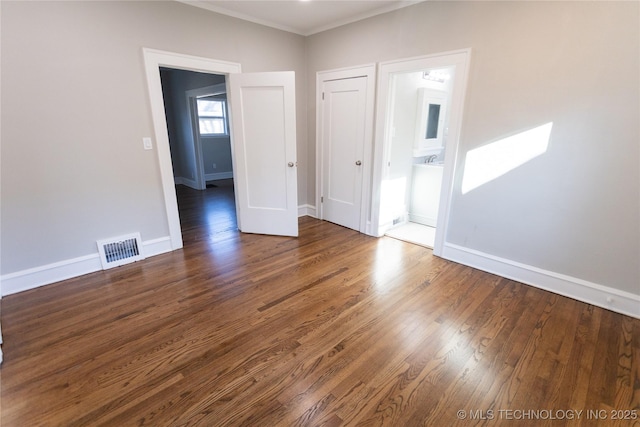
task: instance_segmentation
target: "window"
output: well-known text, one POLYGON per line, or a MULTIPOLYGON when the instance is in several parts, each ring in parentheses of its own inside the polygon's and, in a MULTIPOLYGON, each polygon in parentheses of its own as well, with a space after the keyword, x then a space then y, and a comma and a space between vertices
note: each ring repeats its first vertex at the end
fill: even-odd
POLYGON ((226 102, 224 99, 206 98, 197 98, 197 108, 199 128, 200 135, 227 135, 226 102))

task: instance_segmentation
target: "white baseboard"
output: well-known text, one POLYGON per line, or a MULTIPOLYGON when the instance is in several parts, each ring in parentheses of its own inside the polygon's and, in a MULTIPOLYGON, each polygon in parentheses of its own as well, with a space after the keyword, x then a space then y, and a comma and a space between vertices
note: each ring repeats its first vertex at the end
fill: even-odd
POLYGON ((205 181, 212 181, 225 179, 229 179, 233 178, 233 173, 234 172, 230 171, 229 172, 225 172, 215 173, 205 174, 205 181))
POLYGON ((298 208, 298 217, 306 216, 310 216, 311 217, 316 218, 316 207, 308 204, 304 204, 306 205, 299 205, 298 208))
MULTIPOLYGON (((4 275, 0 277, 0 281, 2 281, 2 296, 8 295, 36 288, 45 285, 80 276, 86 274, 102 270, 99 254, 96 253, 16 272, 4 275)), ((171 251, 171 240, 169 236, 142 242, 145 256, 148 257, 171 251)))
POLYGON ((443 258, 469 266, 529 285, 626 315, 640 319, 640 295, 634 294, 573 277, 549 271, 510 260, 494 256, 478 251, 445 242, 442 253, 443 258))
POLYGON ((429 217, 428 216, 411 213, 408 213, 409 222, 413 222, 432 227, 436 227, 437 222, 437 218, 429 217))
POLYGON ((198 186, 195 180, 190 179, 183 177, 174 177, 174 181, 176 185, 184 185, 190 188, 194 189, 199 190, 198 186))
POLYGON ((4 296, 36 288, 45 285, 79 276, 101 270, 102 267, 98 253, 93 254, 62 261, 4 275, 0 279, 3 283, 2 288, 3 297, 4 296))
MULTIPOLYGON (((552 292, 636 318, 640 318, 640 295, 630 293, 569 276, 545 270, 453 244, 445 243, 442 253, 443 258, 495 274, 552 292)), ((101 270, 102 268, 98 253, 96 253, 4 275, 0 277, 2 284, 2 297, 101 270)), ((171 238, 168 236, 143 242, 145 256, 149 257, 171 251, 171 238)), ((298 208, 299 216, 315 216, 315 207, 308 205, 302 205, 298 208)))
POLYGON ((166 236, 160 238, 144 241, 143 244, 145 255, 147 257, 149 257, 172 251, 171 242, 170 236, 166 236))

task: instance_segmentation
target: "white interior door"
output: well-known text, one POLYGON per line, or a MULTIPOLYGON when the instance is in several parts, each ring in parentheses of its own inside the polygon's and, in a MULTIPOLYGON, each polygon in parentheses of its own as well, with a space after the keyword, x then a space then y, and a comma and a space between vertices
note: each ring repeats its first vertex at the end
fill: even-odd
POLYGON ((236 197, 238 208, 238 227, 242 232, 292 236, 298 236, 297 205, 296 129, 295 108, 295 72, 269 72, 271 73, 229 74, 229 100, 236 197))
POLYGON ((361 221, 363 176, 364 151, 367 120, 367 77, 357 77, 323 82, 322 122, 320 124, 322 131, 321 135, 322 155, 322 188, 321 197, 322 219, 336 223, 352 229, 362 231, 361 221))

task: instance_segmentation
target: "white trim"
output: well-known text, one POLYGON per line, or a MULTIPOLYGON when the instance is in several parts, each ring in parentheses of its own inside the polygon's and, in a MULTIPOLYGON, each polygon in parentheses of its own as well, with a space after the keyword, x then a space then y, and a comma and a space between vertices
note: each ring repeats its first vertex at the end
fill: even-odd
POLYGON ((447 141, 439 208, 434 247, 434 254, 441 256, 449 223, 450 205, 453 192, 453 184, 458 154, 458 149, 461 131, 465 97, 469 73, 471 49, 464 49, 440 53, 430 55, 383 62, 379 63, 375 131, 374 156, 372 188, 372 208, 371 219, 374 236, 381 236, 385 231, 380 223, 380 201, 382 182, 385 175, 388 153, 390 149, 389 89, 391 75, 395 73, 416 71, 432 68, 456 66, 455 79, 453 83, 450 111, 449 135, 447 141))
POLYGON ((217 13, 284 31, 289 32, 303 36, 309 36, 324 31, 355 22, 419 3, 426 0, 404 0, 370 11, 361 13, 345 19, 340 19, 335 21, 330 24, 323 25, 305 30, 302 28, 296 28, 240 12, 229 9, 218 5, 214 5, 207 1, 191 0, 176 0, 182 3, 208 10, 217 13))
POLYGON ((437 218, 435 218, 428 216, 413 213, 409 213, 408 216, 408 222, 415 222, 426 226, 433 227, 437 224, 437 218))
POLYGON ((191 0, 176 0, 185 4, 203 9, 216 13, 261 25, 296 34, 304 36, 303 32, 292 27, 276 23, 272 21, 259 18, 240 12, 234 11, 226 8, 211 4, 205 1, 191 0))
POLYGON ((234 172, 231 171, 227 172, 223 172, 215 173, 205 174, 205 181, 213 181, 218 180, 229 179, 233 178, 233 173, 234 172))
POLYGON ((213 96, 217 95, 226 94, 226 83, 219 83, 217 84, 188 90, 184 91, 187 98, 193 97, 197 98, 203 96, 213 96))
POLYGON ((144 241, 143 244, 146 257, 150 257, 164 253, 171 252, 172 250, 171 243, 171 239, 168 235, 160 238, 144 241))
POLYGON ((184 185, 190 188, 197 190, 202 190, 198 186, 196 181, 194 180, 183 177, 175 177, 173 182, 177 185, 184 185))
POLYGON ((321 199, 323 191, 323 148, 322 143, 323 83, 329 81, 361 77, 367 77, 367 94, 365 120, 362 174, 362 190, 359 227, 358 231, 368 234, 371 202, 372 184, 371 179, 373 167, 374 121, 374 114, 376 90, 376 67, 374 63, 357 66, 316 72, 316 196, 316 204, 315 217, 323 220, 323 213, 321 199))
POLYGON ((372 17, 390 12, 420 3, 427 0, 402 0, 378 9, 353 16, 343 20, 337 20, 329 24, 313 28, 302 35, 308 36, 349 24, 363 20, 372 17))
POLYGON ((475 250, 449 243, 445 243, 442 254, 443 258, 491 273, 580 301, 636 318, 640 318, 640 295, 634 294, 566 275, 557 273, 488 254, 475 250))
POLYGON ((316 213, 316 207, 308 204, 303 204, 305 205, 299 205, 298 208, 298 217, 307 216, 314 217, 312 218, 317 218, 316 213))
POLYGON ((183 247, 182 235, 181 231, 170 150, 159 68, 164 67, 217 74, 222 74, 226 76, 231 73, 241 73, 241 64, 146 48, 142 48, 154 129, 166 211, 172 250, 178 249, 183 247))
MULTIPOLYGON (((36 288, 42 286, 102 270, 99 254, 96 253, 49 264, 12 273, 1 276, 0 279, 3 283, 3 296, 36 288)), ((170 236, 164 237, 143 242, 144 252, 148 257, 171 251, 173 250, 170 236)))
POLYGON ((99 253, 93 254, 62 261, 17 272, 4 275, 1 278, 3 285, 3 295, 8 295, 36 288, 45 285, 102 270, 99 253))

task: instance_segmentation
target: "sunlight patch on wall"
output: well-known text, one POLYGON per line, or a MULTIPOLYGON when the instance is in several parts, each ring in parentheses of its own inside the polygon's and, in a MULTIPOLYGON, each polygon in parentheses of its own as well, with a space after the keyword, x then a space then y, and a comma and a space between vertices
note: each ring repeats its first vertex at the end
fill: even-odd
POLYGON ((467 153, 462 185, 462 195, 483 185, 499 177, 546 152, 553 123, 545 124, 472 150, 467 153))

